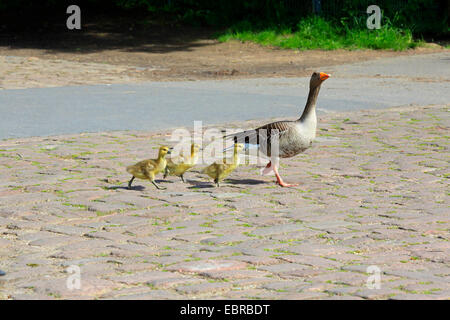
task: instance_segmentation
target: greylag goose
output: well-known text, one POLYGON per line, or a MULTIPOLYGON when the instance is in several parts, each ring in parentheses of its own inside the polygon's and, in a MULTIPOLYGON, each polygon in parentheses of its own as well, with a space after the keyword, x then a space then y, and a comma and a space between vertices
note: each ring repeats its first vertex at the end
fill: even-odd
POLYGON ((246 146, 252 145, 256 145, 260 151, 271 159, 263 171, 263 174, 267 174, 273 171, 277 178, 277 182, 280 186, 287 187, 297 186, 299 184, 291 184, 285 183, 279 174, 278 170, 279 164, 279 158, 289 158, 303 152, 310 147, 316 135, 316 127, 317 123, 316 112, 316 103, 321 85, 331 75, 321 72, 314 72, 311 77, 310 82, 310 88, 307 100, 306 105, 300 118, 294 121, 279 121, 267 124, 256 129, 241 132, 225 136, 225 139, 233 139, 234 143, 245 143, 246 146), (279 148, 274 148, 277 143, 279 148))

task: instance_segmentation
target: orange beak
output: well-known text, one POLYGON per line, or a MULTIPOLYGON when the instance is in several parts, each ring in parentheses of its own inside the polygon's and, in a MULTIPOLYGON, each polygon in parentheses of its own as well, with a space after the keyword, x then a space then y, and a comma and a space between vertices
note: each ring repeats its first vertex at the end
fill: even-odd
POLYGON ((329 78, 330 76, 331 75, 321 72, 320 73, 320 80, 323 81, 329 78))

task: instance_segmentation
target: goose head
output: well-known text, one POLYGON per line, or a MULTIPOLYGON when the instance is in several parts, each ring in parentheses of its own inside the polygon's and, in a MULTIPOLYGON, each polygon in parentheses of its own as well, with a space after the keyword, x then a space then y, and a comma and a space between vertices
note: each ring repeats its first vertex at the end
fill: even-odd
POLYGON ((310 87, 316 87, 321 85, 321 83, 330 77, 330 75, 323 72, 314 72, 311 77, 310 82, 310 87))

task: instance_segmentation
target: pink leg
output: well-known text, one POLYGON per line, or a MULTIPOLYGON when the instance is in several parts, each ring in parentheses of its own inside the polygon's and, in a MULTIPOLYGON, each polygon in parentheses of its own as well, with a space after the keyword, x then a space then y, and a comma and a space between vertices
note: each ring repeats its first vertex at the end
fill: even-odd
POLYGON ((278 172, 278 169, 276 165, 274 165, 274 169, 273 169, 275 173, 277 180, 277 182, 280 186, 285 187, 294 187, 299 185, 297 184, 289 184, 285 183, 281 177, 278 172))

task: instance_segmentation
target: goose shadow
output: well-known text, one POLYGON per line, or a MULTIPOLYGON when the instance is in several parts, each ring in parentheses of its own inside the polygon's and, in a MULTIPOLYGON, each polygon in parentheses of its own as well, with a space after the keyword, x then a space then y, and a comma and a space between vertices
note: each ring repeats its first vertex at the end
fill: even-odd
MULTIPOLYGON (((255 185, 266 184, 266 181, 253 179, 226 179, 220 184, 223 185, 221 184, 227 185, 225 184, 238 185, 255 185)), ((216 188, 215 184, 211 182, 207 182, 189 181, 188 183, 192 185, 187 189, 192 189, 197 188, 195 189, 202 188, 216 188)))
POLYGON ((226 179, 225 182, 227 183, 239 185, 255 185, 266 184, 267 182, 263 180, 251 179, 226 179))

